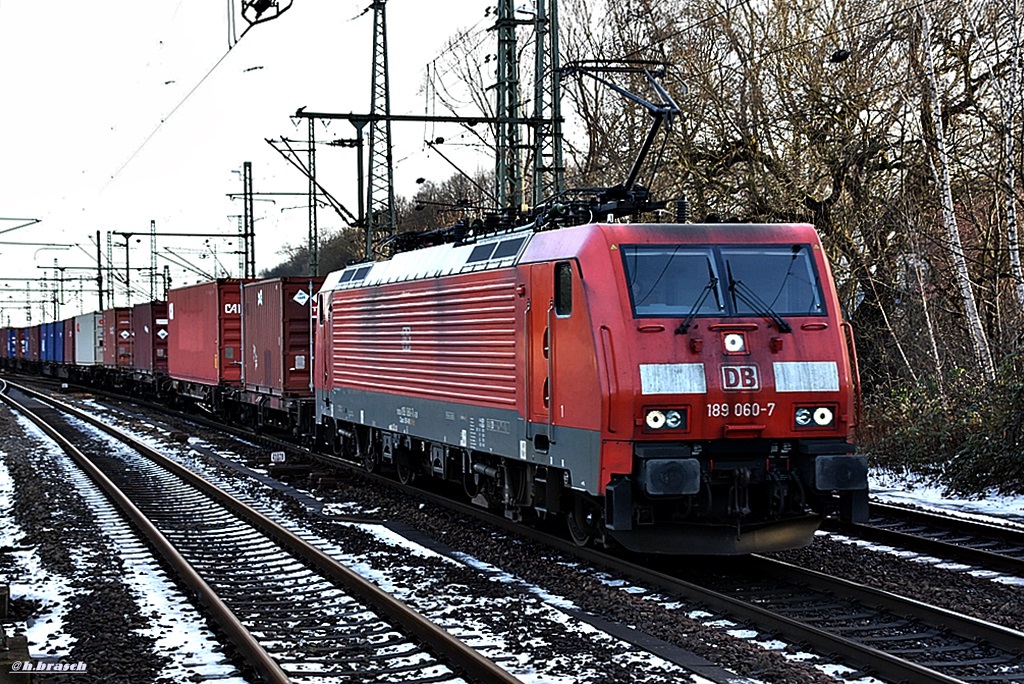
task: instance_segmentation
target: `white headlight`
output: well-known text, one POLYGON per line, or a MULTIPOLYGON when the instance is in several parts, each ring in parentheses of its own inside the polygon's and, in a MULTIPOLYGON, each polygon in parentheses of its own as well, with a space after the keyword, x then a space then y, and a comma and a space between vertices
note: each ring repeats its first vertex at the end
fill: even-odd
POLYGON ((812 413, 810 409, 806 408, 798 408, 795 412, 795 421, 798 426, 806 426, 810 425, 812 418, 812 413))
POLYGON ((833 420, 833 413, 828 407, 819 407, 814 412, 813 419, 816 424, 820 426, 826 426, 831 424, 833 420))
POLYGON ((724 336, 724 346, 726 351, 732 353, 737 353, 745 351, 745 342, 743 334, 731 333, 724 336))
POLYGON ((666 417, 664 413, 658 410, 648 411, 646 418, 646 423, 649 428, 654 429, 661 429, 666 423, 666 417))
POLYGON ((670 429, 676 429, 682 426, 683 418, 681 412, 674 410, 666 411, 666 427, 670 429))

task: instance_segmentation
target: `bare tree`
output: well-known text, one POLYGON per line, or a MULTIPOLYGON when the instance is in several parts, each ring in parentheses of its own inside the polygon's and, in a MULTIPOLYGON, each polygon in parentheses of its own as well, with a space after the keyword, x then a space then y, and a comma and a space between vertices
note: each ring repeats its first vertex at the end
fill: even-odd
POLYGON ((983 36, 978 25, 979 21, 968 4, 964 6, 965 18, 970 25, 991 79, 999 104, 999 116, 995 121, 1002 140, 1003 151, 1002 170, 1004 199, 1005 203, 1007 247, 1012 281, 1019 311, 1024 313, 1024 271, 1022 271, 1017 213, 1016 178, 1017 137, 1021 123, 1021 100, 1022 72, 1021 51, 1024 38, 1022 27, 1023 14, 1020 0, 1009 0, 992 4, 991 11, 983 13, 981 19, 991 19, 989 36, 983 36))
POLYGON ((924 65, 924 95, 923 104, 931 109, 931 123, 934 132, 929 147, 933 157, 933 171, 941 197, 943 219, 948 235, 949 253, 954 265, 955 276, 961 295, 964 314, 973 343, 978 367, 989 382, 995 381, 995 370, 986 333, 982 324, 975 298, 955 212, 950 175, 950 161, 944 133, 942 106, 940 99, 934 64, 930 15, 927 7, 923 6, 920 11, 924 65))

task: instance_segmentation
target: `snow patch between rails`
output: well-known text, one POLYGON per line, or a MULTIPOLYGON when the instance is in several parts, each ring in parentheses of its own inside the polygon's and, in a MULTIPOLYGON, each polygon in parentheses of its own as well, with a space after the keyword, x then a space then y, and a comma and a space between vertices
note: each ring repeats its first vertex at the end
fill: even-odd
MULTIPOLYGON (((142 615, 149 616, 148 627, 138 629, 137 633, 154 639, 154 651, 169 661, 158 677, 172 681, 188 681, 197 676, 228 684, 245 684, 245 680, 237 676, 237 670, 219 651, 216 637, 206 625, 206 620, 175 587, 145 544, 96 486, 78 467, 71 464, 63 450, 28 419, 19 414, 18 421, 26 433, 47 447, 42 456, 51 458, 94 514, 101 531, 121 560, 125 573, 122 578, 142 615)), ((28 623, 26 633, 33 658, 67 655, 75 640, 63 632, 63 620, 76 593, 69 578, 55 576, 41 568, 38 557, 30 550, 24 555, 13 553, 28 580, 26 584, 11 583, 12 596, 40 600, 43 613, 28 623)), ((4 513, 11 511, 13 483, 4 461, 0 459, 0 517, 0 545, 8 545, 8 537, 24 535, 4 513)), ((107 435, 92 427, 90 431, 98 438, 117 444, 107 435)), ((68 418, 84 427, 91 427, 73 418, 68 418)), ((80 563, 76 563, 76 570, 83 570, 80 563)))

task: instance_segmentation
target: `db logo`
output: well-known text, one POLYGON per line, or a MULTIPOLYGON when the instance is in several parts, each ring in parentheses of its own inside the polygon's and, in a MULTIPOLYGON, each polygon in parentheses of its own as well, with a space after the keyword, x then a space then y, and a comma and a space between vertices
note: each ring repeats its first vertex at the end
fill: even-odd
POLYGON ((723 390, 730 391, 755 391, 760 389, 759 375, 757 366, 722 366, 722 384, 723 390))

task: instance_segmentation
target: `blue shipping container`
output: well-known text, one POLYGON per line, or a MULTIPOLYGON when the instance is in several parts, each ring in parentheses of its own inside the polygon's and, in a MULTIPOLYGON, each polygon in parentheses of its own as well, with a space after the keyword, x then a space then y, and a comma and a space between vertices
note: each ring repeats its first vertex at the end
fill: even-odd
POLYGON ((63 363, 64 359, 64 321, 48 323, 42 324, 41 337, 41 360, 45 362, 50 362, 63 363))

